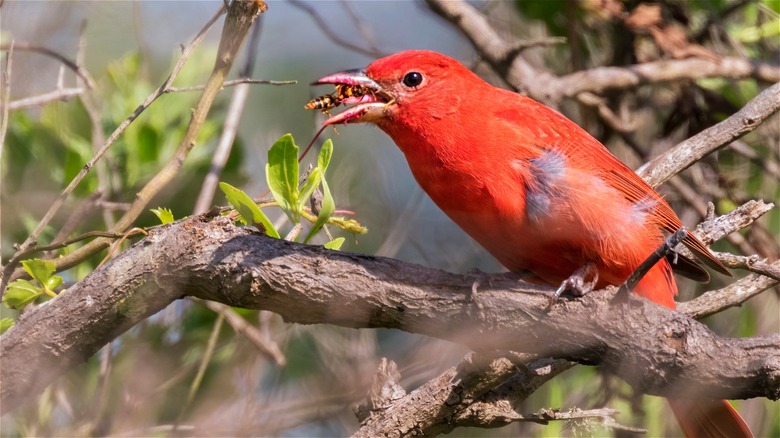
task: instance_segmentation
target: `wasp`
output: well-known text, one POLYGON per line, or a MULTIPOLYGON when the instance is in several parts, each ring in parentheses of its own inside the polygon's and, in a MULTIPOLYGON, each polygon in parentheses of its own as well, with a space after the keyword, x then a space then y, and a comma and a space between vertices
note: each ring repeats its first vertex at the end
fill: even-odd
POLYGON ((357 98, 361 97, 367 93, 367 89, 365 87, 358 85, 336 84, 334 93, 320 96, 308 102, 305 106, 306 109, 313 110, 318 109, 327 114, 329 110, 334 108, 342 104, 343 100, 354 97, 357 98))
POLYGON ((329 94, 327 95, 323 95, 311 100, 305 105, 305 109, 314 110, 318 109, 326 112, 331 109, 341 104, 341 99, 337 95, 333 94, 329 94))

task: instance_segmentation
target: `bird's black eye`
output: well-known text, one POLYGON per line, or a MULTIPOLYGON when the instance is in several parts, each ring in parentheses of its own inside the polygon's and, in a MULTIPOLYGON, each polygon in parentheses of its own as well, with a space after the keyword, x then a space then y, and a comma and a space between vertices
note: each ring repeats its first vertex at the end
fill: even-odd
POLYGON ((423 81, 423 75, 418 72, 413 71, 406 73, 402 80, 403 85, 407 87, 412 88, 419 86, 423 81))

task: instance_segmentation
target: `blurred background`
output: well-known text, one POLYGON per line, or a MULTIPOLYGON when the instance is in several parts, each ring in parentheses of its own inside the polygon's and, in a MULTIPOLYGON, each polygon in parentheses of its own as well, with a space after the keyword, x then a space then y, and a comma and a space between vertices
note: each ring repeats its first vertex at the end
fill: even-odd
MULTIPOLYGON (((468 350, 458 345, 392 330, 351 330, 334 327, 290 325, 268 312, 236 310, 261 335, 279 345, 287 364, 278 365, 201 303, 188 301, 171 307, 119 337, 112 346, 47 389, 36 401, 1 418, 0 436, 157 435, 212 435, 344 436, 359 426, 350 406, 363 400, 381 356, 397 361, 407 392, 457 363, 468 350)), ((463 33, 418 1, 270 1, 254 38, 252 79, 298 81, 293 85, 253 84, 222 179, 256 197, 267 189, 264 171, 267 149, 288 131, 302 147, 313 138, 324 116, 302 108, 309 99, 332 90, 307 84, 330 72, 364 66, 382 55, 408 49, 432 49, 459 59, 498 87, 508 84, 484 63, 463 33)), ((220 1, 4 1, 0 7, 0 42, 42 46, 80 63, 98 83, 94 101, 103 129, 109 134, 167 77, 182 51, 221 5, 220 1)), ((463 274, 474 269, 497 273, 503 268, 445 217, 416 185, 400 152, 381 131, 370 126, 357 125, 326 130, 320 139, 332 138, 336 147, 327 177, 338 207, 369 229, 365 235, 338 234, 347 237, 344 250, 395 258, 463 274)), ((2 159, 2 262, 13 254, 13 245, 27 238, 54 200, 93 154, 91 123, 82 99, 72 99, 11 111, 2 159)), ((627 65, 669 57, 650 35, 633 32, 607 9, 616 5, 629 13, 642 1, 523 1, 471 1, 507 41, 537 41, 553 36, 567 37, 570 44, 543 44, 522 52, 531 63, 559 75, 605 65, 627 65)), ((606 93, 607 102, 638 123, 628 136, 617 132, 592 108, 572 99, 559 101, 559 109, 586 128, 633 168, 682 140, 736 112, 770 83, 761 80, 719 78, 652 85, 606 93)), ((170 158, 181 137, 198 92, 166 94, 151 105, 113 145, 103 161, 104 173, 91 172, 38 240, 47 244, 66 229, 66 236, 107 229, 152 175, 170 158)), ((750 199, 780 200, 780 127, 776 116, 735 146, 706 159, 661 189, 686 224, 694 227, 703 217, 702 205, 712 201, 721 215, 750 199)), ((773 0, 737 1, 714 0, 680 1, 661 1, 664 22, 678 27, 710 53, 778 64, 780 51, 780 2, 773 0)), ((526 413, 545 408, 593 408, 607 405, 621 409, 620 423, 648 428, 650 436, 679 434, 663 399, 634 396, 626 386, 587 367, 577 367, 544 386, 525 403, 526 413)), ((224 89, 217 101, 194 149, 177 178, 148 207, 169 207, 177 219, 191 214, 220 135, 233 88, 224 89)), ((777 287, 704 321, 723 336, 752 336, 780 331, 777 287)), ((50 92, 57 87, 61 63, 50 57, 17 49, 12 58, 10 101, 50 92)), ((719 250, 777 260, 780 217, 776 208, 756 225, 714 246, 719 250)), ((221 17, 173 84, 178 87, 202 84, 210 73, 220 33, 221 17)), ((780 436, 780 404, 758 399, 735 402, 757 436, 780 436)), ((559 436, 580 430, 560 422, 549 425, 517 424, 494 430, 457 429, 455 436, 559 436)), ((708 286, 680 280, 681 300, 735 281, 716 275, 708 286)), ((62 274, 70 285, 91 272, 105 254, 62 274)), ((266 213, 282 228, 288 227, 280 210, 269 208, 266 213)), ((142 228, 160 223, 150 212, 135 223, 142 228)), ((63 74, 66 87, 77 87, 76 76, 69 69, 63 74)), ((245 52, 233 68, 233 76, 248 63, 245 52)), ((15 312, 3 307, 0 316, 15 317, 15 312)), ((212 204, 227 204, 218 192, 212 204)))

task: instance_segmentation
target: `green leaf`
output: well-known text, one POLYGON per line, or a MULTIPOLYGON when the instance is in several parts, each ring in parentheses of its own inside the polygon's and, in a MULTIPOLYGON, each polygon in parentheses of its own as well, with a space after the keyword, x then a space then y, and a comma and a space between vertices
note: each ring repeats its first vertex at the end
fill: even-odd
POLYGON ((306 182, 303 187, 300 194, 299 201, 299 209, 302 209, 304 204, 305 204, 321 181, 322 173, 319 167, 315 167, 311 172, 308 177, 306 182))
POLYGON ((250 223, 256 226, 263 231, 270 237, 281 238, 270 221, 253 200, 244 192, 224 182, 220 182, 218 187, 225 193, 227 200, 238 212, 245 223, 250 223))
POLYGON ((331 139, 327 139, 324 143, 318 155, 318 167, 324 176, 331 159, 333 151, 333 143, 331 139))
POLYGON ((328 220, 335 210, 335 203, 326 180, 323 178, 321 182, 323 190, 323 199, 319 214, 315 222, 303 242, 307 243, 322 227, 328 220))
POLYGON ((42 289, 25 280, 17 280, 9 284, 2 300, 8 308, 15 309, 21 309, 34 300, 43 293, 42 289))
POLYGON ((268 150, 268 162, 266 166, 266 176, 269 188, 275 200, 290 218, 293 223, 298 223, 299 212, 298 207, 298 186, 299 168, 297 159, 298 155, 298 148, 295 144, 291 134, 285 134, 268 150))
POLYGON ((345 237, 339 237, 335 239, 334 239, 329 242, 325 243, 324 246, 327 249, 335 250, 339 250, 345 241, 345 237))
POLYGON ((22 261, 23 268, 26 272, 41 285, 45 285, 55 272, 56 266, 53 261, 36 259, 22 261))
POLYGON ((58 287, 63 283, 63 279, 61 276, 55 275, 51 277, 50 277, 44 285, 45 288, 51 291, 52 291, 58 287))
POLYGON ((170 223, 175 220, 172 212, 169 208, 159 207, 156 209, 150 209, 150 211, 156 215, 163 225, 164 224, 170 223))
POLYGON ((0 336, 4 333, 9 329, 15 324, 14 320, 10 318, 4 318, 0 319, 0 336))

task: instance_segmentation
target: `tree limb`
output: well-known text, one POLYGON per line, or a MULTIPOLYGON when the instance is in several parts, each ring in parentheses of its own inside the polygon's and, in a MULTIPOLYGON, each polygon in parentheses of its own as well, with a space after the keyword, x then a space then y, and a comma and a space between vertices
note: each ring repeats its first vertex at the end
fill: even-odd
POLYGON ((753 99, 737 112, 723 121, 702 131, 659 156, 640 168, 637 172, 651 186, 656 187, 695 163, 705 156, 729 144, 733 141, 752 131, 780 109, 780 81, 766 89, 753 99))
POLYGON ((483 14, 464 0, 425 0, 432 10, 457 27, 472 43, 481 57, 486 61, 516 90, 526 92, 533 98, 551 106, 558 106, 563 97, 572 97, 585 92, 602 92, 609 89, 626 89, 645 84, 715 77, 742 78, 755 78, 770 82, 780 82, 780 69, 775 65, 756 63, 740 58, 723 58, 718 62, 702 59, 665 60, 640 64, 627 67, 606 67, 594 68, 559 77, 550 72, 534 66, 523 58, 516 46, 502 38, 483 14))
POLYGON ((226 217, 207 222, 203 217, 195 217, 151 230, 149 236, 54 299, 22 315, 16 325, 0 338, 0 354, 4 359, 0 374, 0 412, 7 412, 38 393, 63 372, 86 360, 112 339, 176 299, 189 295, 240 307, 269 310, 279 314, 289 322, 306 324, 327 323, 348 327, 378 327, 395 328, 461 343, 477 351, 521 351, 588 364, 597 364, 645 393, 668 396, 681 389, 716 398, 780 397, 780 334, 742 339, 728 339, 717 336, 702 325, 684 315, 632 296, 626 305, 611 303, 613 289, 593 292, 576 301, 559 303, 547 312, 551 288, 523 284, 511 275, 496 275, 472 297, 470 278, 389 259, 345 253, 271 239, 233 225, 226 217))

